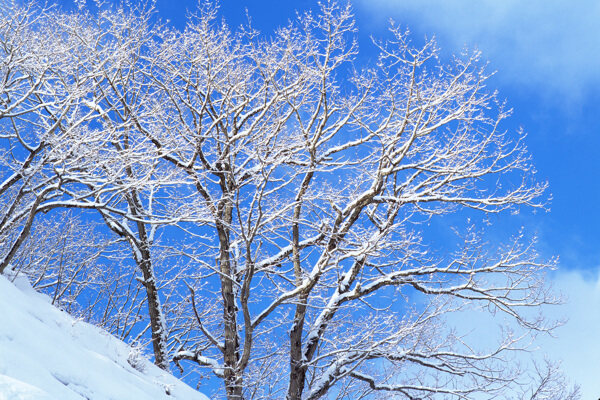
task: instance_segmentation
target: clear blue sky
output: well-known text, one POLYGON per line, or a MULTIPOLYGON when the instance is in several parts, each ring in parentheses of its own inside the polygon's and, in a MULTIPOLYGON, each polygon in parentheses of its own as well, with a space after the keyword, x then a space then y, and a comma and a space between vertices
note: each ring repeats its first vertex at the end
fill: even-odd
MULTIPOLYGON (((465 47, 482 49, 484 58, 497 73, 489 83, 490 88, 496 88, 514 110, 513 116, 505 125, 505 129, 517 129, 521 125, 528 134, 527 144, 537 167, 540 180, 548 180, 552 197, 550 213, 538 213, 528 218, 525 224, 528 230, 537 232, 540 238, 539 249, 546 256, 560 256, 559 270, 553 277, 553 283, 572 300, 557 313, 570 317, 571 323, 558 332, 558 341, 540 343, 544 351, 563 359, 566 372, 582 384, 584 399, 600 396, 600 385, 596 376, 600 371, 600 354, 595 337, 600 328, 600 318, 595 311, 600 307, 600 287, 597 270, 600 263, 600 157, 600 3, 596 0, 563 1, 559 0, 530 0, 526 2, 514 0, 352 0, 352 4, 356 15, 361 51, 366 58, 370 57, 369 35, 384 36, 390 18, 411 30, 415 41, 435 34, 445 54, 460 52, 465 47)), ((295 10, 317 9, 317 2, 310 0, 221 0, 221 13, 233 27, 245 22, 247 8, 254 26, 266 34, 295 16, 295 10)), ((187 10, 193 10, 198 2, 194 0, 157 0, 159 15, 179 27, 184 24, 187 10)), ((62 0, 65 5, 73 0, 62 0)))

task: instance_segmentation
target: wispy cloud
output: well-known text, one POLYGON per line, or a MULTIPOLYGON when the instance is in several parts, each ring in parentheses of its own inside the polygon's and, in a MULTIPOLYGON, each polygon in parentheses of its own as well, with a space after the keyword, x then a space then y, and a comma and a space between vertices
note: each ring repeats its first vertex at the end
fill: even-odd
MULTIPOLYGON (((566 323, 553 331, 553 335, 538 335, 529 347, 530 352, 514 354, 515 358, 528 373, 532 372, 532 359, 540 363, 545 359, 560 363, 561 370, 570 382, 580 384, 582 399, 597 399, 600 393, 600 381, 598 377, 600 354, 600 346, 598 346, 598 334, 600 330, 600 313, 595 312, 600 308, 600 277, 595 274, 584 275, 576 271, 565 272, 557 271, 548 278, 556 294, 561 294, 566 301, 562 305, 545 307, 544 314, 548 321, 565 321, 566 323)), ((500 328, 519 330, 517 323, 512 319, 500 313, 493 316, 486 312, 467 311, 451 315, 448 319, 449 324, 458 328, 459 333, 468 332, 467 338, 470 344, 476 348, 489 348, 501 338, 500 328)))
POLYGON ((597 399, 600 393, 600 380, 598 380, 598 371, 600 367, 600 347, 597 342, 600 330, 600 315, 596 310, 600 309, 600 277, 595 274, 583 275, 578 272, 571 272, 559 272, 552 277, 552 282, 555 288, 565 294, 568 298, 566 303, 553 311, 557 317, 567 316, 568 322, 556 331, 556 338, 543 338, 538 344, 542 352, 546 353, 553 359, 562 360, 562 368, 566 375, 581 385, 583 399, 597 399))
POLYGON ((356 0, 357 8, 377 19, 390 16, 400 23, 418 31, 437 35, 442 44, 458 49, 467 46, 481 49, 494 68, 501 70, 503 79, 509 79, 521 85, 537 85, 549 94, 565 96, 570 98, 578 97, 591 88, 600 86, 600 3, 595 0, 584 0, 573 2, 558 0, 530 0, 525 2, 516 0, 356 0))

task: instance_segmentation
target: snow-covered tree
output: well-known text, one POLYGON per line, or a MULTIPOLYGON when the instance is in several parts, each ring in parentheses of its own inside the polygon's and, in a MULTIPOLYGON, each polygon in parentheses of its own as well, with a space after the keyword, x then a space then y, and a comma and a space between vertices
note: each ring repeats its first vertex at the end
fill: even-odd
POLYGON ((143 276, 138 280, 144 283, 155 356, 158 365, 167 370, 166 332, 149 250, 153 230, 142 218, 140 186, 145 185, 153 167, 150 154, 146 155, 144 146, 130 141, 127 111, 118 109, 118 101, 105 114, 99 104, 116 102, 112 94, 115 76, 128 70, 130 58, 145 44, 144 37, 150 37, 146 22, 150 15, 146 12, 127 18, 108 12, 96 19, 87 13, 65 14, 53 8, 40 9, 32 5, 24 9, 13 5, 14 11, 6 13, 0 23, 0 38, 2 55, 0 99, 0 122, 2 129, 2 183, 0 187, 2 218, 0 222, 0 235, 3 239, 0 267, 0 273, 11 263, 31 231, 36 215, 60 208, 92 209, 99 212, 107 226, 130 244, 133 261, 143 276), (142 154, 141 160, 134 154, 142 154))
POLYGON ((557 302, 544 285, 543 272, 554 264, 537 257, 532 239, 519 232, 505 242, 492 247, 479 223, 462 225, 462 244, 448 243, 442 253, 427 227, 450 215, 479 216, 508 215, 523 208, 542 208, 546 184, 536 181, 522 132, 506 132, 501 123, 511 113, 485 85, 489 76, 474 52, 442 62, 434 40, 415 48, 406 32, 392 24, 388 40, 373 41, 379 56, 369 66, 357 62, 356 28, 350 8, 327 2, 317 14, 305 13, 267 38, 249 26, 233 31, 218 19, 218 7, 203 4, 182 31, 157 23, 150 8, 65 12, 31 8, 1 20, 0 40, 5 61, 1 67, 0 108, 2 163, 9 167, 2 177, 0 234, 15 239, 0 268, 6 267, 30 231, 36 214, 60 207, 94 211, 95 218, 130 246, 133 269, 119 277, 130 283, 125 295, 111 297, 106 312, 125 313, 114 330, 139 338, 148 329, 156 363, 167 370, 171 361, 180 368, 206 368, 222 381, 226 399, 277 398, 297 399, 386 397, 419 398, 467 398, 476 393, 498 393, 508 389, 516 373, 506 356, 525 348, 529 336, 553 328, 537 312, 541 306, 557 302), (472 309, 502 314, 516 323, 493 348, 479 349, 448 324, 450 315, 472 309), (148 317, 129 319, 140 311, 136 291, 143 287, 148 317))

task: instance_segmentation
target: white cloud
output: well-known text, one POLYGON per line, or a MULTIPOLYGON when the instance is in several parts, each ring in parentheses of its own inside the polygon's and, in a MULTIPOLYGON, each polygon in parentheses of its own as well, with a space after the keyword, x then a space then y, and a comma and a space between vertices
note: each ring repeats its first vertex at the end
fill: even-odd
POLYGON ((566 316, 568 320, 567 324, 556 330, 556 338, 543 338, 538 344, 540 350, 548 354, 551 358, 562 361, 562 368, 566 375, 581 385, 583 399, 597 399, 600 395, 600 381, 598 377, 600 370, 600 311, 600 276, 584 275, 578 272, 559 272, 553 276, 552 281, 555 288, 565 294, 569 298, 566 304, 553 310, 556 317, 566 316))
MULTIPOLYGON (((541 364, 545 358, 555 362, 560 362, 561 369, 569 382, 579 384, 581 389, 582 399, 597 399, 600 395, 600 382, 598 375, 600 368, 600 347, 598 338, 600 334, 600 304, 600 276, 585 276, 578 272, 558 272, 550 277, 549 281, 555 292, 563 295, 566 302, 559 306, 545 307, 544 314, 548 321, 566 320, 565 324, 554 331, 552 336, 540 334, 529 347, 532 352, 516 354, 513 362, 519 362, 524 367, 532 368, 531 361, 536 360, 541 364)), ((458 328, 460 332, 468 332, 466 338, 470 344, 479 349, 491 348, 500 338, 500 327, 518 329, 514 320, 502 314, 498 314, 494 317, 485 312, 466 311, 449 316, 447 320, 450 325, 458 328)))
POLYGON ((589 0, 570 2, 559 0, 532 0, 526 1, 506 0, 357 0, 359 10, 368 12, 375 19, 392 17, 398 22, 418 31, 437 35, 443 45, 453 47, 455 52, 465 46, 480 48, 494 68, 501 71, 501 77, 523 85, 535 85, 543 88, 546 94, 576 98, 592 87, 600 85, 600 2, 589 0))

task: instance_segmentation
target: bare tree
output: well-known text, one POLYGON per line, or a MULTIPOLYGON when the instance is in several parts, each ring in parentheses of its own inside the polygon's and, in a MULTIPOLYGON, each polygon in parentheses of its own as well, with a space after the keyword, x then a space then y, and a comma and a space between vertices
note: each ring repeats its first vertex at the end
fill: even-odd
POLYGON ((517 340, 509 338, 491 353, 476 353, 452 336, 436 337, 442 315, 467 303, 483 302, 516 318, 526 329, 545 330, 540 320, 528 320, 520 309, 552 302, 538 278, 547 264, 538 260, 530 244, 518 237, 494 255, 486 253, 480 237, 470 237, 459 252, 437 256, 429 253, 418 232, 418 221, 467 208, 493 214, 525 205, 536 207, 546 185, 534 183, 521 132, 511 136, 498 128, 508 113, 483 86, 487 76, 477 63, 478 54, 456 59, 450 66, 437 64, 435 43, 429 41, 422 49, 412 49, 404 32, 392 26, 392 40, 377 44, 381 55, 375 67, 353 72, 351 64, 358 50, 353 38, 354 25, 349 9, 325 4, 318 18, 307 14, 266 42, 249 29, 236 34, 214 23, 215 9, 207 9, 180 34, 169 33, 150 57, 156 63, 150 74, 159 90, 145 103, 154 110, 155 119, 141 123, 140 132, 150 139, 164 159, 187 174, 206 213, 196 223, 212 234, 197 238, 211 256, 198 260, 199 266, 213 272, 222 298, 222 320, 212 326, 198 318, 199 327, 205 335, 204 354, 193 350, 197 343, 188 343, 174 358, 196 361, 224 379, 228 399, 266 395, 259 387, 251 388, 247 370, 254 361, 278 356, 264 351, 275 336, 290 338, 279 365, 289 358, 289 372, 280 387, 289 399, 320 398, 341 383, 370 391, 395 392, 411 397, 440 393, 462 397, 479 390, 493 391, 506 381, 495 365, 502 353, 515 347, 517 340), (406 290, 427 295, 429 305, 421 311, 397 305, 406 290), (495 182, 508 179, 514 183, 502 189, 495 182), (376 294, 396 292, 390 299, 376 294))
POLYGON ((64 211, 52 217, 43 219, 33 226, 31 234, 20 248, 12 265, 15 277, 22 273, 27 276, 33 287, 49 295, 53 304, 59 306, 70 313, 77 315, 81 310, 82 296, 87 297, 90 286, 96 285, 103 272, 101 257, 106 252, 110 243, 96 235, 90 223, 82 221, 81 216, 69 211, 64 211))
MULTIPOLYGON (((45 92, 60 89, 50 87, 47 72, 53 68, 59 68, 65 51, 54 47, 41 48, 33 31, 38 27, 39 19, 32 16, 31 9, 15 11, 10 17, 4 14, 0 24, 0 126, 1 153, 0 198, 0 240, 1 244, 0 273, 7 267, 23 242, 28 236, 36 214, 43 203, 57 196, 58 179, 52 171, 48 171, 48 165, 57 159, 50 146, 56 126, 45 118, 37 124, 30 124, 23 116, 32 113, 41 113, 50 106, 42 99, 45 92)), ((69 99, 62 99, 60 103, 54 105, 59 115, 70 105, 69 99)))
MULTIPOLYGON (((355 24, 350 8, 326 2, 317 15, 304 14, 267 38, 247 26, 233 32, 217 20, 218 8, 206 3, 181 31, 154 23, 151 9, 104 11, 99 15, 38 11, 52 22, 53 35, 65 38, 56 51, 71 56, 69 69, 50 68, 21 82, 27 63, 18 59, 5 72, 4 99, 14 98, 11 87, 26 85, 15 92, 26 97, 23 120, 58 134, 49 147, 63 155, 59 169, 51 158, 39 161, 56 187, 34 208, 15 206, 4 214, 12 217, 16 208, 32 215, 58 207, 93 209, 107 228, 128 243, 135 269, 116 273, 118 282, 105 288, 132 288, 112 297, 103 322, 124 337, 139 337, 145 330, 134 323, 146 301, 155 363, 168 370, 170 360, 183 370, 185 360, 210 371, 222 381, 226 399, 275 398, 301 399, 382 397, 429 398, 468 398, 476 393, 498 394, 510 388, 516 375, 504 355, 524 348, 527 336, 553 327, 529 311, 556 302, 543 283, 543 274, 554 262, 539 259, 531 239, 520 233, 493 248, 478 225, 467 226, 462 244, 439 251, 427 239, 427 224, 450 214, 485 216, 543 207, 545 184, 536 182, 522 133, 502 131, 502 121, 511 113, 486 86, 488 75, 474 52, 442 64, 434 40, 414 48, 407 33, 392 24, 389 39, 373 42, 380 55, 372 66, 358 66, 355 24), (456 330, 446 327, 448 314, 474 307, 506 315, 516 321, 519 332, 508 332, 494 349, 476 349, 456 330), (140 300, 137 282, 141 284, 146 297, 140 300)), ((5 100, 3 118, 14 122, 19 116, 5 100)), ((34 39, 49 33, 38 26, 29 33, 34 39)), ((20 160, 14 168, 16 176, 28 167, 20 160)), ((24 130, 17 128, 10 138, 22 138, 24 130)))
POLYGON ((542 364, 534 363, 534 380, 535 384, 525 390, 523 394, 520 398, 524 400, 577 400, 581 399, 580 389, 578 385, 571 386, 568 381, 564 376, 557 363, 546 358, 542 364))
MULTIPOLYGON (((151 229, 143 218, 143 198, 139 188, 146 183, 146 174, 151 174, 152 163, 143 170, 132 165, 146 166, 135 154, 144 154, 144 147, 129 140, 128 109, 119 109, 118 77, 120 73, 127 74, 130 58, 144 46, 143 35, 150 35, 144 17, 126 18, 110 11, 97 19, 88 13, 67 14, 52 8, 40 9, 33 5, 24 9, 16 7, 3 18, 1 39, 4 53, 1 120, 4 131, 3 159, 7 172, 0 190, 2 196, 3 218, 0 222, 0 233, 7 248, 0 261, 0 272, 9 265, 29 235, 36 215, 57 208, 95 209, 99 212, 109 228, 130 243, 133 259, 143 276, 139 281, 145 288, 156 362, 161 368, 168 369, 165 329, 150 256, 151 229), (105 103, 109 105, 105 111, 101 108, 105 103), (55 38, 49 43, 43 38, 55 38)), ((140 12, 146 18, 150 17, 148 12, 140 12)), ((126 86, 130 94, 134 87, 126 86)))

